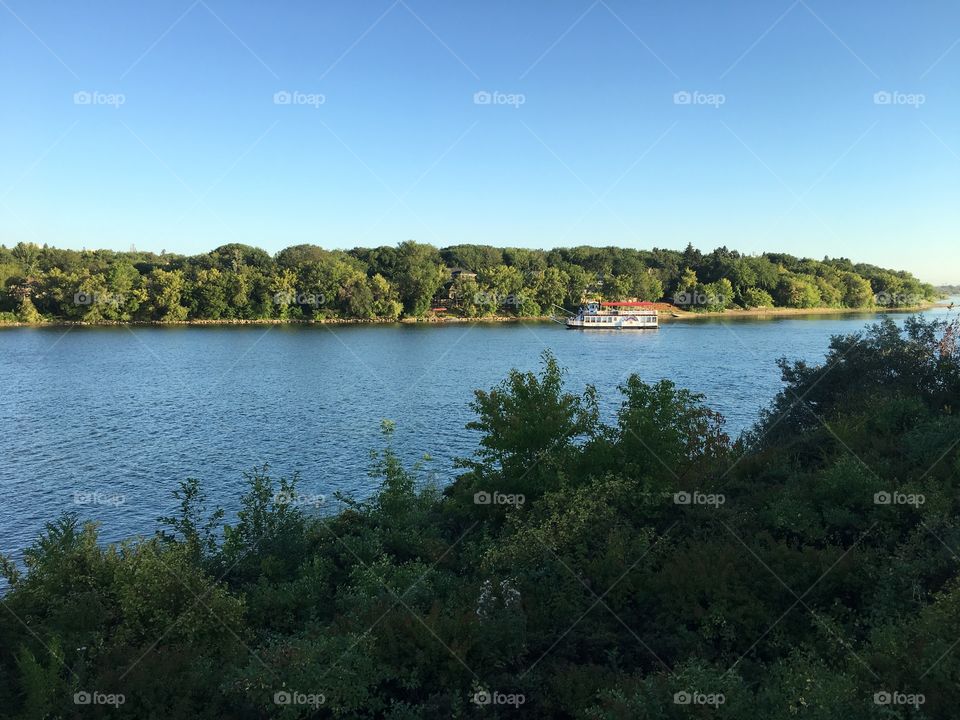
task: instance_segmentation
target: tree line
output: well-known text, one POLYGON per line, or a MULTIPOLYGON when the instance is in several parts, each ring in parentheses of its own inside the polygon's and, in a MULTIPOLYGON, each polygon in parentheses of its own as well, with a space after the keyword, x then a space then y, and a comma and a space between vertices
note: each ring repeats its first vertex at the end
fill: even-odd
POLYGON ((318 517, 301 501, 296 477, 279 478, 265 467, 252 472, 235 522, 206 502, 199 481, 185 481, 176 495, 178 510, 160 521, 156 535, 112 546, 98 542, 96 526, 68 515, 52 522, 18 563, 0 562, 10 587, 0 613, 0 709, 6 718, 359 718, 397 720, 530 717, 598 720, 955 718, 960 704, 960 451, 958 326, 910 317, 901 329, 889 318, 859 334, 835 337, 823 365, 781 362, 784 387, 752 430, 734 442, 701 397, 666 380, 648 383, 633 375, 620 386, 620 407, 612 421, 601 420, 595 388, 569 389, 555 360, 546 355, 541 372, 512 372, 498 386, 477 392, 473 405, 479 444, 453 483, 441 488, 421 468, 404 466, 387 441, 372 467, 381 490, 363 503, 346 499, 342 512, 318 517))
POLYGON ((586 299, 664 301, 692 311, 721 311, 734 308, 913 307, 938 297, 937 290, 906 273, 840 259, 811 260, 778 253, 747 255, 722 247, 705 254, 689 245, 683 252, 664 249, 638 250, 610 247, 578 247, 543 250, 464 245, 441 248, 410 241, 391 247, 326 250, 313 244, 292 246, 273 254, 248 245, 228 244, 201 255, 189 256, 135 251, 69 250, 24 243, 0 248, 0 321, 33 323, 48 320, 102 322, 215 320, 396 319, 444 312, 465 317, 500 315, 548 316, 558 307, 576 309, 586 299))

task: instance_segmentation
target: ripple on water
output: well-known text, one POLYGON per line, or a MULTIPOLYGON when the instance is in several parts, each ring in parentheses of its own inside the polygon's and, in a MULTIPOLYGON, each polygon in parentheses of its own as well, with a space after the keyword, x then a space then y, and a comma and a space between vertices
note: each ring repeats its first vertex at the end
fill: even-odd
POLYGON ((383 446, 379 422, 385 417, 397 421, 393 443, 408 464, 428 453, 433 458, 425 467, 444 483, 457 475, 452 458, 472 455, 478 436, 464 429, 474 388, 488 388, 503 379, 510 368, 537 369, 543 349, 550 349, 567 370, 570 389, 596 384, 605 418, 612 419, 620 400, 615 388, 635 371, 647 382, 666 378, 706 396, 707 402, 726 416, 732 436, 749 426, 781 386, 775 360, 782 356, 816 362, 824 357, 830 335, 859 331, 869 318, 861 317, 672 323, 653 333, 572 332, 554 324, 445 326, 277 327, 267 332, 258 327, 118 328, 9 329, 0 332, 0 415, 7 428, 0 451, 0 552, 19 554, 45 524, 66 509, 101 521, 103 539, 111 540, 154 531, 156 518, 174 509, 171 493, 181 479, 199 477, 213 500, 233 515, 244 488, 242 472, 268 462, 277 476, 300 472, 302 492, 330 496, 337 491, 363 498, 377 485, 369 475, 370 451, 383 446), (77 505, 76 492, 123 499, 119 504, 77 505))

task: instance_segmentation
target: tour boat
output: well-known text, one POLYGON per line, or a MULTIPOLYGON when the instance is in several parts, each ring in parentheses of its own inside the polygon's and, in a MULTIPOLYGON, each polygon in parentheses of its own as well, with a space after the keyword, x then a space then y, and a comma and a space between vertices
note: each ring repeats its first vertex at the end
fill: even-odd
POLYGON ((656 307, 653 303, 645 302, 590 302, 581 308, 578 314, 567 318, 566 325, 568 329, 607 329, 611 330, 628 329, 658 329, 658 316, 656 307))

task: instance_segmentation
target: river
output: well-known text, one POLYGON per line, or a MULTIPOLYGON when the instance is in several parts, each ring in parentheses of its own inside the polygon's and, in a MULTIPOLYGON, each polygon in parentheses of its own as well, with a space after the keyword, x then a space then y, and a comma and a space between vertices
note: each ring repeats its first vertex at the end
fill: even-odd
MULTIPOLYGON (((242 471, 267 462, 279 476, 300 472, 302 493, 330 497, 337 491, 363 498, 376 484, 368 475, 371 450, 381 447, 380 420, 386 418, 396 421, 395 446, 409 464, 429 453, 425 471, 444 484, 456 476, 452 459, 473 453, 478 437, 463 427, 471 418, 472 390, 496 385, 510 369, 535 370, 547 348, 567 370, 571 390, 592 382, 600 393, 604 416, 611 418, 619 401, 616 388, 631 372, 650 382, 663 378, 705 395, 707 403, 726 417, 731 436, 750 426, 780 387, 777 357, 822 361, 831 335, 856 332, 879 316, 870 313, 853 315, 664 322, 658 332, 570 331, 552 323, 343 326, 247 326, 60 328, 10 328, 0 330, 0 413, 4 426, 0 460, 0 552, 18 557, 46 523, 66 509, 101 521, 102 539, 113 540, 154 531, 157 517, 172 510, 172 491, 181 478, 200 477, 212 500, 234 513, 243 489, 242 471)), ((926 314, 946 316, 949 311, 937 307, 926 314)))

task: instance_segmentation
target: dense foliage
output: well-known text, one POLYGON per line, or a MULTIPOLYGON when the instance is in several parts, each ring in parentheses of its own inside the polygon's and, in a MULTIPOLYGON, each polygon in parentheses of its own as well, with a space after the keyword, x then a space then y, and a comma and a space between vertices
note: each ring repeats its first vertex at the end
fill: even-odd
POLYGON ((0 713, 14 717, 220 718, 317 717, 416 719, 523 716, 599 720, 685 718, 955 718, 960 704, 960 452, 960 361, 956 326, 910 318, 902 330, 888 319, 858 335, 834 338, 823 366, 782 362, 785 387, 753 430, 735 443, 723 432, 723 420, 697 396, 664 380, 650 384, 633 375, 623 384, 621 409, 610 424, 600 419, 594 388, 571 394, 549 354, 540 374, 513 372, 500 386, 475 394, 478 453, 462 461, 462 475, 445 490, 423 481, 389 447, 374 457, 380 492, 330 517, 310 516, 297 502, 296 478, 278 481, 262 468, 251 474, 239 517, 222 532, 219 512, 209 513, 198 482, 183 483, 179 510, 152 539, 105 547, 97 542, 96 527, 66 516, 52 524, 26 555, 24 572, 5 564, 10 587, 0 618, 0 713))
POLYGON ((422 316, 435 308, 466 317, 497 315, 537 316, 551 314, 556 306, 574 309, 586 298, 666 300, 684 309, 719 312, 729 308, 901 307, 918 305, 935 297, 937 291, 908 274, 840 259, 809 260, 783 254, 743 255, 722 247, 706 255, 690 246, 685 251, 579 247, 547 251, 468 245, 440 248, 406 241, 395 247, 329 251, 313 245, 292 246, 272 256, 260 249, 240 244, 225 245, 207 254, 188 257, 162 253, 64 250, 21 243, 10 249, 0 245, 0 321, 39 322, 47 318, 95 323, 141 321, 309 319, 314 318, 391 319, 422 316))

